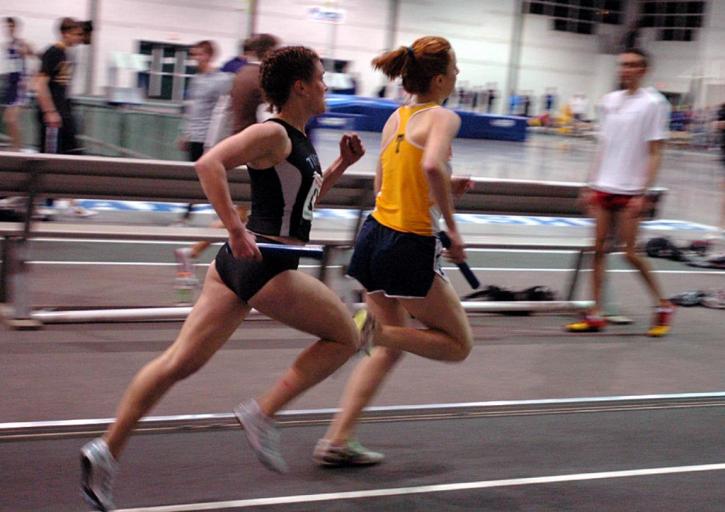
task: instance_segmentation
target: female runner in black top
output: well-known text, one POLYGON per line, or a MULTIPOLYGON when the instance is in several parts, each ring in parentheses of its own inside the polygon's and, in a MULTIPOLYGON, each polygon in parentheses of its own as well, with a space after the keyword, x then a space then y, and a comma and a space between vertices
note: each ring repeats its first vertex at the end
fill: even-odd
POLYGON ((272 52, 261 65, 261 87, 277 114, 268 122, 253 125, 216 146, 197 162, 196 169, 204 191, 229 233, 229 238, 208 270, 201 295, 184 324, 175 342, 162 354, 141 369, 129 386, 118 408, 115 422, 103 436, 85 445, 81 450, 83 494, 91 504, 101 510, 112 508, 112 481, 117 469, 117 459, 137 422, 175 383, 200 369, 232 334, 252 308, 287 325, 316 336, 319 340, 304 350, 270 390, 233 410, 257 456, 268 468, 281 472, 287 468, 278 451, 277 437, 272 417, 287 403, 334 372, 358 349, 360 335, 345 306, 333 292, 318 280, 297 270, 297 259, 289 256, 261 256, 256 240, 284 244, 302 244, 308 240, 314 205, 348 167, 362 157, 364 149, 357 135, 344 135, 340 142, 340 155, 323 174, 316 155, 304 132, 304 127, 310 118, 325 111, 323 69, 320 59, 313 51, 303 47, 285 47, 272 52), (244 164, 248 165, 252 186, 252 212, 247 226, 242 223, 232 201, 226 177, 227 170, 244 164))

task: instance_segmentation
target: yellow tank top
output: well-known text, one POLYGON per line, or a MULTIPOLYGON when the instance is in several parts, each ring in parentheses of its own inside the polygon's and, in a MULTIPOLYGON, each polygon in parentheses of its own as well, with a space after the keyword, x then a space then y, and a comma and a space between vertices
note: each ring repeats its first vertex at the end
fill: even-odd
POLYGON ((427 178, 422 168, 423 149, 409 141, 405 135, 408 122, 415 114, 439 106, 433 103, 398 108, 399 121, 396 133, 381 153, 382 181, 380 190, 376 198, 375 207, 372 215, 380 224, 397 231, 429 236, 433 235, 439 231, 438 222, 440 215, 431 197, 427 178))

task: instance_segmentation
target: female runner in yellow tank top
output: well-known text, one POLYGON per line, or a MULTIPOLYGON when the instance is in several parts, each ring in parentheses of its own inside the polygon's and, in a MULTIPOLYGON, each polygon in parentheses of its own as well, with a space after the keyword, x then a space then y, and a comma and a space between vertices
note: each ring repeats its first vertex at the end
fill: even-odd
POLYGON ((348 382, 342 399, 341 410, 326 434, 315 446, 314 461, 323 466, 363 465, 381 462, 383 455, 366 449, 355 440, 354 428, 361 411, 373 397, 386 375, 400 359, 403 352, 411 352, 423 357, 445 361, 462 361, 471 353, 472 337, 469 322, 456 293, 442 273, 439 261, 441 246, 437 236, 441 216, 452 243, 446 256, 456 264, 465 260, 462 240, 455 223, 452 192, 464 192, 471 180, 451 181, 449 161, 452 141, 461 126, 459 116, 441 105, 454 89, 458 72, 455 55, 448 41, 439 37, 426 36, 416 40, 413 45, 385 53, 373 60, 373 65, 392 79, 402 77, 403 88, 412 95, 412 104, 403 106, 391 115, 383 129, 375 186, 377 195, 375 209, 363 225, 356 242, 348 273, 365 287, 368 309, 357 313, 355 321, 369 329, 374 346, 370 357, 361 361, 348 382), (426 329, 407 327, 411 315, 425 325, 426 329))

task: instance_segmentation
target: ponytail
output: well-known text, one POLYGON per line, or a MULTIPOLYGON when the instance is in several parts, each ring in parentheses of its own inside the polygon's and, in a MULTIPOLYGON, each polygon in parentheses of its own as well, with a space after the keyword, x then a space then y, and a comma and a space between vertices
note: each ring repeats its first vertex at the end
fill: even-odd
POLYGON ((451 45, 445 38, 434 36, 426 36, 418 39, 409 47, 402 46, 394 50, 384 53, 372 60, 372 67, 380 70, 390 79, 402 77, 403 87, 406 91, 412 94, 426 93, 430 88, 431 80, 437 75, 446 73, 450 60, 451 45))
POLYGON ((394 50, 387 52, 375 58, 372 62, 373 68, 381 70, 388 78, 393 79, 403 75, 406 70, 415 59, 414 50, 410 47, 402 46, 394 50))

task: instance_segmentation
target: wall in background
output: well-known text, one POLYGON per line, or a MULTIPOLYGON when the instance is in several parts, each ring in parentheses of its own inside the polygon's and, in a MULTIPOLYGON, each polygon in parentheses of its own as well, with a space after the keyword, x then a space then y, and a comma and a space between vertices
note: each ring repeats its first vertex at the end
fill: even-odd
POLYGON ((351 61, 350 72, 356 74, 359 78, 361 94, 373 94, 380 80, 379 75, 371 69, 370 62, 385 46, 385 39, 388 28, 389 8, 389 0, 341 0, 337 2, 274 0, 259 0, 257 8, 257 16, 255 20, 255 31, 271 33, 281 38, 284 44, 301 45, 309 46, 318 52, 321 57, 351 61), (324 22, 316 18, 314 8, 326 5, 332 8, 336 6, 341 12, 341 23, 324 22))
MULTIPOLYGON (((443 3, 439 0, 257 0, 253 25, 257 32, 269 32, 279 36, 285 43, 309 45, 325 57, 352 61, 351 71, 359 76, 360 92, 371 96, 385 81, 383 75, 370 69, 370 60, 389 44, 407 45, 420 35, 437 34, 448 38, 458 53, 461 86, 476 87, 494 83, 501 94, 505 92, 515 15, 519 13, 513 0, 461 0, 443 3), (341 15, 338 23, 321 22, 312 10, 317 7, 338 9, 341 15), (397 22, 393 23, 392 7, 397 5, 397 22)), ((190 44, 202 38, 217 41, 220 52, 219 63, 235 55, 249 24, 249 0, 98 0, 99 21, 95 35, 95 57, 94 94, 101 94, 108 83, 108 67, 114 52, 136 52, 138 40, 190 44)), ((565 100, 575 93, 586 93, 592 104, 616 83, 615 56, 603 52, 599 36, 553 31, 551 17, 524 14, 517 92, 531 91, 538 105, 547 87, 556 87, 561 100, 565 100)), ((725 80, 725 58, 721 55, 725 42, 725 0, 708 1, 706 24, 692 42, 655 41, 654 31, 643 30, 641 45, 653 55, 654 65, 650 78, 650 83, 662 85, 668 91, 686 93, 693 87, 692 76, 700 74, 708 84, 702 86, 703 90, 720 91, 725 80)), ((56 40, 55 21, 66 15, 88 20, 91 0, 3 0, 0 16, 18 16, 22 21, 21 34, 39 50, 56 40)), ((132 85, 135 77, 128 72, 119 85, 132 85)), ((84 48, 79 48, 79 74, 83 73, 84 48)), ((75 79, 75 92, 81 91, 85 80, 75 79)), ((505 102, 499 102, 498 112, 505 110, 505 102)), ((716 98, 719 93, 715 92, 706 97, 716 98)))

